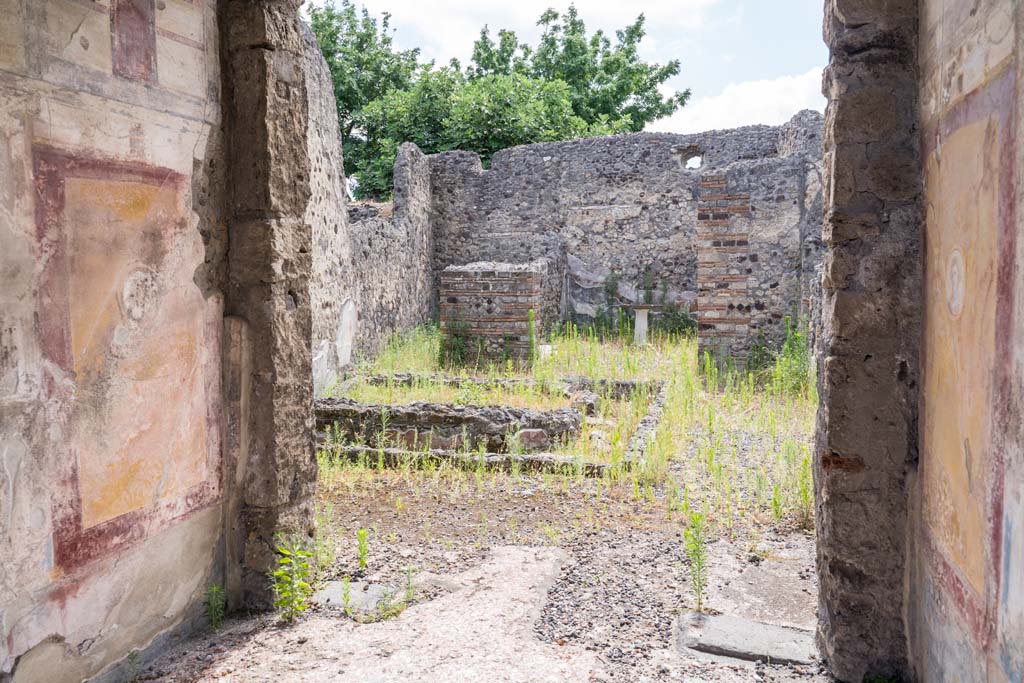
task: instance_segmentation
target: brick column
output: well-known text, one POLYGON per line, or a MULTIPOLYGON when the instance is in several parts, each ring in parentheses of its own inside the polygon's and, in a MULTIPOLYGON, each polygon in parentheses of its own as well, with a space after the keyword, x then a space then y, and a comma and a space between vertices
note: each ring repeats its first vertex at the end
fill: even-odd
POLYGON ((818 643, 838 679, 858 683, 869 673, 910 679, 904 605, 904 581, 907 547, 908 474, 916 469, 921 287, 921 224, 916 71, 917 3, 912 0, 826 0, 824 31, 831 53, 823 88, 829 99, 824 137, 825 213, 823 236, 827 249, 824 268, 819 380, 820 405, 815 460, 819 579, 820 585, 818 643))
POLYGON ((312 430, 311 308, 308 282, 312 267, 311 229, 303 220, 310 194, 306 136, 308 113, 298 9, 301 0, 228 0, 222 7, 225 89, 232 197, 229 231, 225 378, 228 386, 227 425, 240 433, 229 436, 225 464, 229 590, 233 605, 264 609, 271 603, 267 572, 275 563, 275 534, 282 531, 312 535, 313 523, 312 504, 316 475, 312 430))
POLYGON ((697 228, 698 279, 698 351, 701 356, 707 351, 723 360, 728 356, 742 366, 749 348, 751 301, 748 292, 747 262, 749 258, 749 232, 744 228, 735 225, 734 216, 750 216, 750 193, 728 192, 726 176, 706 174, 701 177, 699 186, 697 228))

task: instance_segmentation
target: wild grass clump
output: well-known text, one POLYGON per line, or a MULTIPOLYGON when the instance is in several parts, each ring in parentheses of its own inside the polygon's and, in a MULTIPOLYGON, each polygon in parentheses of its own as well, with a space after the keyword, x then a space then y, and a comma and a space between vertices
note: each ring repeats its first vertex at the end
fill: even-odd
POLYGON ((383 382, 357 379, 337 394, 360 402, 394 405, 404 405, 418 401, 449 403, 460 405, 500 405, 547 410, 569 406, 569 400, 563 393, 541 383, 488 384, 486 378, 468 379, 456 383, 433 380, 430 375, 421 375, 410 383, 399 383, 388 380, 383 382))
POLYGON ((811 355, 807 333, 802 327, 794 324, 787 318, 786 323, 786 336, 782 346, 775 359, 771 374, 771 382, 775 393, 796 396, 807 394, 813 381, 811 369, 811 355))
POLYGON ((222 586, 216 584, 208 586, 203 602, 204 611, 208 621, 213 630, 219 630, 225 617, 227 603, 226 594, 222 586))
POLYGON ((441 341, 441 332, 437 325, 428 325, 415 328, 402 334, 393 335, 383 349, 373 360, 361 363, 357 368, 364 373, 394 374, 396 372, 430 372, 436 370, 441 341))
POLYGON ((469 363, 472 350, 472 340, 469 335, 469 325, 462 320, 452 320, 442 332, 438 346, 438 356, 437 365, 442 368, 463 366, 469 363))
POLYGON ((368 530, 364 528, 357 529, 357 558, 360 571, 361 570, 366 570, 369 558, 369 551, 368 530))
MULTIPOLYGON (((696 338, 688 334, 653 334, 650 345, 636 346, 622 335, 602 337, 595 329, 566 324, 551 336, 552 351, 525 367, 494 363, 457 369, 458 376, 475 375, 477 379, 529 378, 533 382, 501 388, 468 382, 443 386, 427 381, 410 387, 353 385, 361 401, 372 395, 381 403, 395 403, 410 397, 445 396, 447 402, 508 404, 535 407, 565 400, 548 395, 547 389, 569 375, 602 379, 657 379, 666 383, 662 417, 644 445, 644 458, 628 467, 625 462, 630 440, 655 397, 642 391, 623 398, 600 397, 596 415, 585 417, 580 438, 553 444, 551 451, 576 458, 579 464, 559 474, 526 475, 515 461, 507 474, 488 470, 477 444, 463 443, 462 450, 480 464, 466 472, 429 457, 429 443, 420 443, 399 468, 401 477, 417 488, 439 487, 457 505, 462 495, 488 496, 501 477, 532 477, 541 491, 556 495, 578 485, 584 460, 611 464, 604 478, 596 483, 595 498, 623 490, 645 509, 661 504, 666 517, 688 519, 695 510, 704 515, 704 533, 737 537, 761 526, 813 529, 814 506, 811 443, 817 400, 807 334, 800 326, 787 323, 787 337, 776 353, 763 344, 765 359, 761 368, 718 362, 708 353, 698 358, 696 338)), ((392 343, 378 361, 363 368, 370 372, 437 372, 440 332, 426 327, 392 343)), ((359 486, 374 479, 384 467, 383 458, 363 455, 355 462, 344 460, 329 445, 319 453, 321 486, 330 489, 359 486)), ((509 451, 515 454, 522 449, 510 438, 509 451)))

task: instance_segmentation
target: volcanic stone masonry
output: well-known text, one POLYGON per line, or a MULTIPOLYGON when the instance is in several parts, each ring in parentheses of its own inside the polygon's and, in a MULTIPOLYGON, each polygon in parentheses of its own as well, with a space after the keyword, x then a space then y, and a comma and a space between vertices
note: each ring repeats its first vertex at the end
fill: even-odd
POLYGON ((646 133, 521 146, 497 152, 486 171, 475 154, 456 151, 429 156, 434 277, 439 279, 446 268, 484 261, 524 264, 547 259, 551 286, 545 286, 542 316, 548 324, 563 319, 588 322, 618 306, 644 303, 681 308, 697 315, 702 348, 742 361, 755 341, 778 345, 784 336, 786 317, 810 319, 816 315, 814 284, 820 277, 821 247, 820 114, 805 110, 783 126, 756 126, 691 135, 646 133))
MULTIPOLYGON (((619 306, 653 302, 655 318, 666 307, 687 310, 698 318, 701 349, 742 361, 755 342, 778 346, 785 335, 785 318, 807 320, 813 332, 818 321, 821 271, 821 114, 804 110, 783 126, 758 126, 688 135, 646 133, 521 146, 497 152, 486 171, 475 153, 457 151, 425 156, 412 144, 403 145, 398 154, 393 218, 377 207, 354 205, 348 228, 353 249, 360 238, 375 246, 344 256, 338 278, 314 283, 314 287, 330 293, 313 299, 344 301, 351 309, 348 347, 369 354, 390 335, 429 320, 432 311, 444 317, 454 311, 441 290, 445 269, 483 262, 502 263, 511 268, 542 262, 541 298, 535 311, 542 331, 563 320, 587 323, 619 306), (404 276, 385 277, 384 270, 404 276)), ((522 338, 525 330, 516 328, 508 335, 522 338)))

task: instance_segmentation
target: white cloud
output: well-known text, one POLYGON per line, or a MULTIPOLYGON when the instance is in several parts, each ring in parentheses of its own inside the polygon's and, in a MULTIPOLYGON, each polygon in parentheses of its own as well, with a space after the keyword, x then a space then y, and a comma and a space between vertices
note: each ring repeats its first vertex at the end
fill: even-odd
POLYGON ((787 121, 799 110, 806 109, 824 111, 825 99, 821 93, 821 81, 822 69, 816 68, 803 74, 783 76, 777 78, 728 84, 719 95, 694 98, 689 104, 672 116, 650 124, 646 130, 681 133, 693 133, 756 124, 778 125, 787 121))

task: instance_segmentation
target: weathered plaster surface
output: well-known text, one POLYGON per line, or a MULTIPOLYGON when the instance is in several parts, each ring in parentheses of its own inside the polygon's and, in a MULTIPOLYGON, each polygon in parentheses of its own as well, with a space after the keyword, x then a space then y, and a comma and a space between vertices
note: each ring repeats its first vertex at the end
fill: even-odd
POLYGON ((216 9, 213 2, 95 2, 10 0, 4 3, 0 35, 0 359, 0 679, 62 683, 94 675, 140 646, 185 624, 215 568, 220 512, 220 325, 223 298, 215 291, 224 236, 213 219, 220 193, 220 75, 216 9))
POLYGON ((1014 3, 991 0, 967 5, 921 0, 921 121, 924 143, 923 173, 926 204, 925 321, 922 362, 924 386, 921 421, 920 512, 916 561, 910 590, 914 619, 918 676, 923 680, 1014 681, 1024 676, 1024 605, 1022 599, 1021 519, 1024 515, 1019 483, 1024 473, 1021 457, 1022 367, 1020 239, 1021 228, 1019 163, 1024 152, 1018 133, 1021 96, 1019 50, 1022 9, 1014 3))

